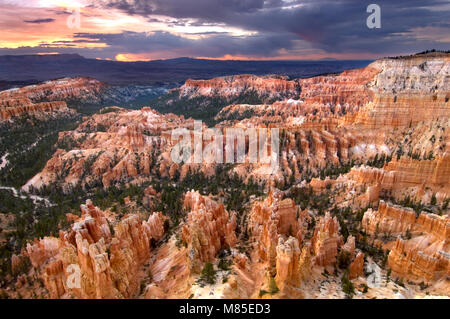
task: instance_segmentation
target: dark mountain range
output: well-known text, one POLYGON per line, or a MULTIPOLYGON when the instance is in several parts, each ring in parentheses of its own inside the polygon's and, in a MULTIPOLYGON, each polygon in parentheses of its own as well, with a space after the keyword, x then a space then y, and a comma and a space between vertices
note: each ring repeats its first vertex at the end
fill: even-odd
MULTIPOLYGON (((31 83, 64 77, 74 77, 79 76, 92 77, 104 82, 115 85, 141 84, 146 85, 174 85, 182 83, 188 78, 197 79, 207 79, 220 76, 250 73, 255 75, 272 74, 280 74, 292 77, 308 77, 320 74, 340 72, 349 69, 363 67, 372 62, 363 60, 347 61, 223 61, 186 58, 180 58, 168 60, 158 60, 146 62, 124 62, 90 59, 85 58, 77 54, 65 54, 63 55, 42 55, 0 56, 0 81, 6 82, 31 83)), ((7 83, 3 83, 7 88, 7 83)))

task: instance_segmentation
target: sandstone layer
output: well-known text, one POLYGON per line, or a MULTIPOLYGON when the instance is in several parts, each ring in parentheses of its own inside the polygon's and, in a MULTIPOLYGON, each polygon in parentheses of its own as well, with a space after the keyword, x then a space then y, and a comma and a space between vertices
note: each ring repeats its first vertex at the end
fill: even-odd
POLYGON ((299 81, 295 80, 289 80, 285 77, 273 75, 273 76, 236 75, 234 76, 222 77, 209 80, 187 80, 184 85, 177 89, 180 97, 194 98, 199 96, 204 97, 220 97, 225 99, 229 99, 240 96, 244 94, 255 93, 264 100, 271 100, 286 97, 296 97, 300 92, 300 88, 299 81))
POLYGON ((86 78, 65 78, 60 80, 48 81, 41 84, 28 86, 21 88, 8 90, 0 92, 0 121, 8 120, 23 115, 32 115, 40 117, 45 117, 45 115, 53 115, 73 113, 67 106, 66 102, 74 100, 82 102, 96 103, 100 102, 99 95, 106 86, 97 80, 86 78))
POLYGON ((89 200, 85 206, 81 207, 82 215, 71 227, 68 232, 61 232, 59 238, 47 237, 26 246, 26 252, 35 268, 39 268, 45 285, 51 298, 129 298, 135 296, 139 291, 139 270, 148 260, 150 256, 150 240, 160 240, 164 233, 163 225, 165 218, 161 213, 155 213, 151 215, 148 221, 141 221, 137 215, 126 216, 118 222, 111 216, 95 207, 89 200))

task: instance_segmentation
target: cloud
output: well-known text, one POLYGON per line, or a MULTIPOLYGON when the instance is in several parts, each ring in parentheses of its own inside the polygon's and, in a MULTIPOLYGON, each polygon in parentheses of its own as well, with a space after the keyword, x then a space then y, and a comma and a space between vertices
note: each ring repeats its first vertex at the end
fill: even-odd
POLYGON ((149 33, 143 32, 131 32, 127 31, 120 33, 75 33, 72 40, 65 40, 41 43, 38 47, 23 47, 12 49, 0 49, 0 54, 27 54, 49 52, 72 53, 76 52, 84 56, 94 58, 114 58, 119 54, 143 54, 150 59, 159 59, 174 58, 182 56, 191 57, 206 57, 219 58, 225 55, 260 58, 271 56, 278 56, 281 50, 288 51, 296 49, 303 44, 293 41, 293 35, 273 35, 259 34, 252 36, 232 36, 220 33, 212 34, 196 39, 189 38, 163 31, 157 31, 149 33), (79 48, 84 44, 102 44, 102 47, 79 48), (77 48, 73 49, 76 43, 77 48))
POLYGON ((42 19, 28 20, 24 20, 25 23, 38 24, 46 23, 50 23, 55 21, 55 19, 51 18, 45 18, 47 19, 42 19))
POLYGON ((283 49, 288 50, 293 48, 292 36, 266 35, 245 36, 241 37, 218 33, 210 35, 208 37, 197 39, 192 39, 162 31, 158 31, 150 33, 126 32, 118 34, 99 34, 79 33, 74 36, 75 39, 80 38, 96 42, 107 44, 107 48, 100 50, 104 53, 109 52, 132 53, 153 53, 154 58, 169 58, 181 56, 189 56, 194 57, 199 56, 220 57, 226 54, 235 55, 268 56, 273 55, 277 55, 279 50, 283 49))
MULTIPOLYGON (((95 1, 94 3, 102 5, 107 8, 115 8, 120 9, 134 15, 148 15, 152 14, 159 15, 163 15, 178 18, 199 18, 207 20, 216 21, 227 16, 239 13, 253 13, 263 8, 265 0, 151 0, 147 1, 137 0, 112 0, 110 1, 95 1)), ((270 4, 274 2, 284 2, 270 0, 266 3, 270 4)))
POLYGON ((319 57, 374 58, 388 55, 407 54, 432 48, 448 50, 450 42, 450 25, 447 21, 450 11, 450 3, 446 0, 396 0, 196 0, 95 0, 82 13, 82 29, 67 30, 65 16, 71 13, 61 8, 49 7, 24 11, 19 22, 12 15, 18 9, 8 7, 0 25, 8 30, 1 40, 8 45, 0 53, 17 54, 50 51, 64 53, 79 53, 87 57, 102 58, 113 58, 120 54, 154 59, 163 58, 173 58, 183 56, 220 58, 225 56, 262 58, 302 58, 319 57), (365 9, 373 1, 381 6, 382 29, 370 29, 365 25, 368 14, 365 9), (31 17, 49 17, 35 20, 31 17), (40 16, 38 10, 45 10, 40 16), (19 38, 21 45, 15 45, 19 38))
POLYGON ((446 39, 450 29, 446 22, 450 13, 450 3, 445 0, 430 0, 426 1, 410 0, 380 0, 374 1, 382 7, 382 29, 369 29, 366 25, 367 13, 366 8, 374 0, 243 0, 145 0, 111 0, 102 2, 102 6, 106 8, 115 8, 133 15, 149 16, 154 15, 162 15, 182 19, 197 19, 197 23, 223 23, 229 26, 255 31, 271 37, 277 33, 280 37, 306 41, 316 48, 328 52, 358 52, 391 53, 415 50, 432 46, 442 47, 449 42, 435 41, 421 41, 413 31, 418 28, 426 28, 431 26, 444 28, 440 37, 446 39))

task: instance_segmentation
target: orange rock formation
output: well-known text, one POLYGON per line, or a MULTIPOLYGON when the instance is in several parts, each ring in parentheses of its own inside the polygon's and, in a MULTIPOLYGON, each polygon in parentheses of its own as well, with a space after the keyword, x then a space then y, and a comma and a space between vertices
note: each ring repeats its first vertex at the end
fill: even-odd
POLYGON ((164 232, 163 224, 165 217, 159 213, 155 213, 146 221, 141 221, 137 215, 126 216, 114 226, 111 217, 95 207, 89 200, 82 208, 82 217, 73 224, 69 232, 61 232, 59 238, 47 237, 27 246, 26 251, 34 267, 39 268, 45 285, 51 298, 66 298, 70 297, 85 298, 127 298, 132 297, 138 292, 139 284, 139 269, 148 261, 150 254, 150 239, 160 240, 164 232))
POLYGON ((100 92, 104 89, 105 85, 100 82, 93 79, 85 78, 67 78, 59 80, 49 81, 41 84, 28 86, 18 89, 12 89, 0 92, 0 121, 6 120, 23 115, 23 114, 39 116, 49 116, 47 114, 69 114, 75 112, 68 109, 67 105, 64 101, 75 99, 83 101, 96 102, 100 92))
POLYGON ((182 228, 182 239, 188 246, 192 267, 195 271, 199 271, 205 262, 212 261, 220 250, 232 247, 236 244, 237 240, 235 232, 236 224, 236 215, 234 212, 230 214, 225 210, 223 204, 219 204, 209 198, 192 191, 185 194, 184 207, 189 210, 187 223, 182 228))
POLYGON ((339 223, 336 217, 332 218, 328 211, 325 216, 320 219, 319 223, 316 227, 312 241, 312 248, 315 255, 314 260, 316 265, 322 266, 326 267, 332 265, 336 262, 336 258, 338 253, 338 249, 343 245, 343 239, 339 232, 339 223))
POLYGON ((187 80, 183 86, 178 89, 180 97, 186 97, 191 98, 201 96, 219 96, 223 98, 227 98, 237 97, 243 93, 247 93, 249 89, 258 93, 259 96, 269 99, 288 97, 295 97, 299 95, 300 91, 299 81, 296 80, 290 81, 285 77, 273 75, 273 76, 236 75, 206 80, 187 80))
POLYGON ((419 282, 423 281, 428 282, 432 282, 450 274, 450 220, 448 216, 439 216, 432 214, 422 212, 415 222, 411 225, 413 233, 413 238, 404 240, 399 237, 389 255, 388 262, 389 266, 395 274, 413 281, 419 282))

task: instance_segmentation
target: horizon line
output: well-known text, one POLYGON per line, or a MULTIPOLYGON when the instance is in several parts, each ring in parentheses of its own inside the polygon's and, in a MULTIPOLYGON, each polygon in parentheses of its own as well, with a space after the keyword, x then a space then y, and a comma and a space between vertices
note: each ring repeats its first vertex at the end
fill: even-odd
POLYGON ((197 57, 179 56, 179 57, 163 59, 164 58, 156 59, 148 59, 129 61, 121 61, 108 58, 93 58, 84 56, 78 53, 36 53, 32 54, 6 54, 0 55, 0 57, 14 57, 37 56, 78 56, 84 59, 93 60, 126 63, 149 62, 164 61, 168 61, 181 59, 185 59, 207 61, 230 62, 230 61, 237 62, 303 62, 314 61, 318 62, 337 61, 373 61, 381 58, 352 59, 341 59, 329 57, 322 58, 318 59, 281 59, 277 58, 271 59, 272 58, 252 59, 241 59, 237 58, 233 59, 228 59, 209 57, 197 57))

